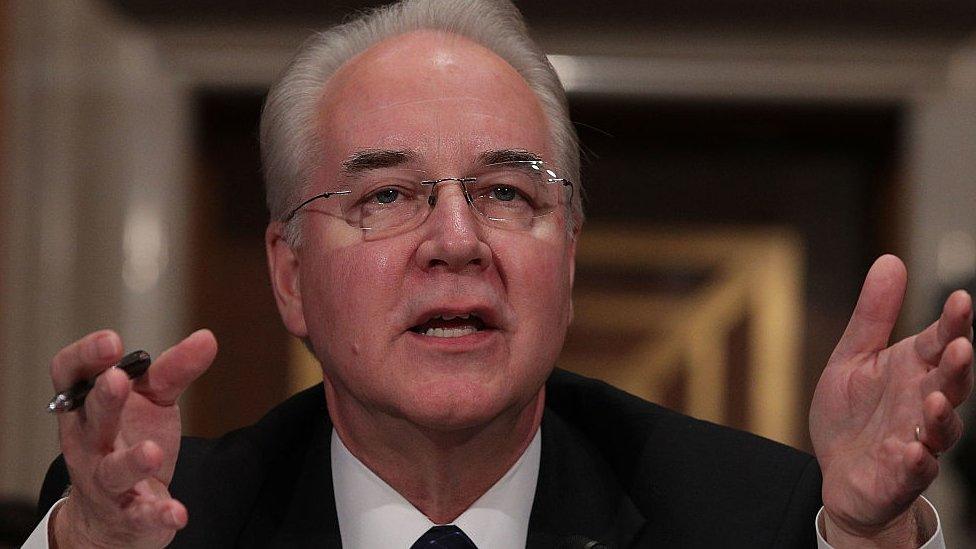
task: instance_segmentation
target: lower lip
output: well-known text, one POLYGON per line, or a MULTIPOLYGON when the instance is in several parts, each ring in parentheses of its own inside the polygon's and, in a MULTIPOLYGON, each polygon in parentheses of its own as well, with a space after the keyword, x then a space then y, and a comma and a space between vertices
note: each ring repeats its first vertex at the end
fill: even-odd
POLYGON ((490 329, 485 329, 458 337, 438 337, 422 335, 412 331, 405 332, 410 340, 419 344, 430 348, 446 350, 464 351, 473 350, 486 345, 498 334, 498 330, 490 329))

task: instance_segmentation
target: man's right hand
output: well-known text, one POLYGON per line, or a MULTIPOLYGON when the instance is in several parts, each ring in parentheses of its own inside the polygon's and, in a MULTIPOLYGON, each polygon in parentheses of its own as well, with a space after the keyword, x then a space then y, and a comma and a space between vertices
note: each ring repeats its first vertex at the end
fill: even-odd
POLYGON ((187 524, 187 509, 169 494, 168 487, 173 475, 181 438, 180 415, 177 399, 187 387, 209 367, 217 351, 216 340, 210 330, 199 330, 159 356, 142 377, 131 381, 123 371, 108 368, 122 358, 123 347, 119 336, 109 329, 90 334, 62 349, 52 360, 51 374, 55 391, 66 390, 79 380, 98 377, 83 406, 75 411, 58 414, 60 443, 72 484, 71 494, 49 522, 49 539, 58 547, 163 547, 171 541, 178 530, 187 524))

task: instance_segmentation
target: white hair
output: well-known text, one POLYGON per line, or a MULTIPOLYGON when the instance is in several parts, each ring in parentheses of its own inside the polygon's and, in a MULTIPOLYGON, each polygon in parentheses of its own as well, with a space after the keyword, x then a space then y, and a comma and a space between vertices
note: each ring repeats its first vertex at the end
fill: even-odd
MULTIPOLYGON (((575 232, 582 222, 579 179, 580 165, 577 138, 569 118, 565 93, 553 68, 544 53, 530 37, 522 16, 509 0, 405 0, 397 3, 372 10, 355 19, 314 35, 304 43, 280 79, 270 90, 262 112, 260 134, 267 203, 272 219, 283 221, 291 210, 301 202, 321 151, 329 145, 322 142, 317 126, 317 111, 324 88, 329 78, 344 64, 373 45, 388 38, 418 30, 440 30, 467 38, 489 49, 512 66, 522 77, 538 98, 549 125, 550 138, 554 148, 556 169, 575 184, 568 228, 575 232)), ((293 246, 299 243, 298 223, 288 223, 284 237, 293 246)))

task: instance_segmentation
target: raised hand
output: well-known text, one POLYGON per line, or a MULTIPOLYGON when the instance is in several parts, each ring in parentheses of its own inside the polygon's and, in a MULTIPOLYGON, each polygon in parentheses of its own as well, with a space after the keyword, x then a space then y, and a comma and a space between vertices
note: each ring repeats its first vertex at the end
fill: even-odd
POLYGON ((810 422, 812 442, 823 473, 823 499, 827 516, 828 541, 855 538, 869 539, 886 546, 913 545, 918 541, 916 499, 932 483, 939 471, 938 455, 953 446, 961 436, 962 421, 954 409, 968 397, 973 387, 972 299, 965 291, 957 291, 947 299, 940 319, 921 332, 888 347, 888 340, 899 313, 908 279, 903 263, 892 255, 879 258, 870 270, 848 327, 822 373, 811 407, 810 422))
POLYGON ((176 401, 185 388, 208 368, 216 353, 216 340, 209 330, 197 331, 158 357, 143 376, 131 382, 123 371, 108 368, 122 357, 123 349, 119 336, 110 330, 92 333, 62 349, 52 360, 51 375, 56 392, 65 390, 77 381, 99 375, 82 408, 58 415, 60 442, 72 483, 70 496, 52 518, 49 529, 58 547, 162 547, 171 541, 176 531, 186 525, 188 518, 185 507, 169 495, 168 487, 173 475, 181 438, 180 415, 176 401))

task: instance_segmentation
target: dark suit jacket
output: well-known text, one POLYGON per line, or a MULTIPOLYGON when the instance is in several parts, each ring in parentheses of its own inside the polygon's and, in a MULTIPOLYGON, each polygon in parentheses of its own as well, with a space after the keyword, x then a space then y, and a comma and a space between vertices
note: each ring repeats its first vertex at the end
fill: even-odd
MULTIPOLYGON (((587 538, 616 547, 815 547, 814 517, 820 505, 821 473, 813 457, 769 440, 683 416, 627 394, 600 382, 557 370, 547 383, 547 398, 542 430, 542 461, 529 527, 528 548, 583 547, 587 538)), ((177 534, 172 547, 340 547, 332 484, 329 449, 331 428, 321 384, 296 395, 267 414, 259 423, 213 440, 184 438, 170 492, 188 507, 189 525, 177 534)), ((60 457, 45 478, 38 509, 45 512, 61 494, 68 479, 60 457)))

